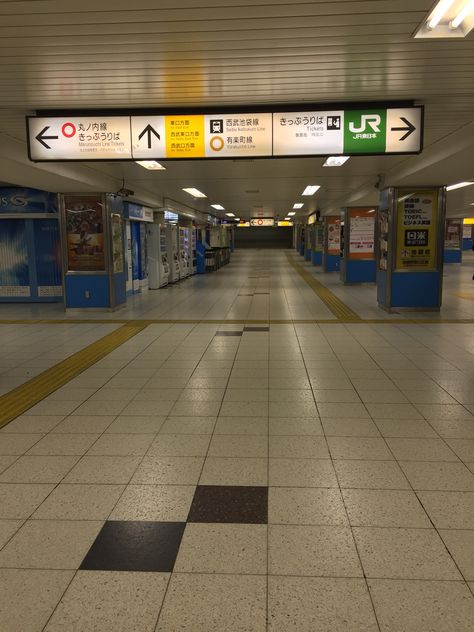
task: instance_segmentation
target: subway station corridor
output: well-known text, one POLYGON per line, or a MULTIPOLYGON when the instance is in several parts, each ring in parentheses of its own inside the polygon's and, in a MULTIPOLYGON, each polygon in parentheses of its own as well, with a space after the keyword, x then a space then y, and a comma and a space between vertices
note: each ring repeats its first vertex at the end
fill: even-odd
POLYGON ((0 321, 0 632, 471 632, 474 619, 474 304, 472 262, 445 268, 444 306, 440 314, 412 313, 388 314, 377 308, 373 287, 343 287, 333 276, 316 273, 292 251, 236 251, 229 267, 133 299, 126 308, 111 314, 68 316, 56 305, 2 305, 0 321))

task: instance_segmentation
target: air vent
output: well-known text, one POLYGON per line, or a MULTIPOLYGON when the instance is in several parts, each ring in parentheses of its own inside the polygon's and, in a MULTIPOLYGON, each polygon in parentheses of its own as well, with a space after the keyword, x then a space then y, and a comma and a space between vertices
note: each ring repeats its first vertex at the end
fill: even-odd
POLYGON ((256 189, 252 190, 245 190, 245 193, 250 194, 256 194, 260 193, 260 190, 256 189))

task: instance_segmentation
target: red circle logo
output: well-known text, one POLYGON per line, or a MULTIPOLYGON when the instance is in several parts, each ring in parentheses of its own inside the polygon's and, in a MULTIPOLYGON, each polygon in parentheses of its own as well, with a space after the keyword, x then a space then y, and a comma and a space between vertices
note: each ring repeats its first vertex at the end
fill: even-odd
POLYGON ((262 219, 258 219, 257 221, 258 225, 263 225, 263 221, 262 219))
POLYGON ((65 122, 62 126, 61 130, 63 135, 67 138, 72 138, 76 133, 76 128, 74 124, 69 122, 65 122))

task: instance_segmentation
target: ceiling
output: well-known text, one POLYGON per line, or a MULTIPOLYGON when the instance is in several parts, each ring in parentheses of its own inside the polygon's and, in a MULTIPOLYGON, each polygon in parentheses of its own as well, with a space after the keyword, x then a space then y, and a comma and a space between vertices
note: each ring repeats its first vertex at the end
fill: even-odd
MULTIPOLYGON (((160 207, 165 197, 207 212, 211 203, 219 203, 242 218, 260 214, 284 216, 296 201, 306 202, 300 215, 318 209, 332 214, 345 204, 376 204, 378 175, 384 184, 446 184, 474 178, 474 33, 464 40, 413 40, 413 33, 432 7, 432 0, 279 1, 272 0, 134 0, 0 0, 0 180, 57 191, 118 190, 124 177, 128 188, 135 190, 135 199, 160 207), (323 158, 167 162, 165 172, 149 172, 134 163, 29 163, 26 153, 24 116, 42 109, 119 108, 162 107, 173 108, 248 105, 376 101, 412 100, 425 106, 425 149, 420 156, 355 157, 339 168, 322 168, 323 158), (180 190, 184 187, 197 187, 209 196, 197 202, 180 190), (312 198, 300 198, 306 184, 321 184, 321 190, 312 198)), ((448 194, 449 215, 474 215, 474 185, 448 194)))

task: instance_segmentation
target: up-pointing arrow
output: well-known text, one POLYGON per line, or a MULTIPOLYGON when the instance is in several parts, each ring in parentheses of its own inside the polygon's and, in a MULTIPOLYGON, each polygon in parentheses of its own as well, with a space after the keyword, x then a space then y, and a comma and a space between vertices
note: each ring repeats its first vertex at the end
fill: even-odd
POLYGON ((152 124, 148 124, 142 131, 139 135, 139 141, 146 133, 147 135, 147 141, 148 149, 151 149, 152 145, 152 134, 154 134, 160 141, 160 134, 150 125, 152 124))
POLYGON ((45 134, 50 128, 50 126, 45 126, 35 137, 35 139, 47 149, 51 149, 50 145, 48 145, 45 141, 45 140, 49 140, 58 139, 58 136, 49 135, 45 135, 45 134))
POLYGON ((401 116, 400 118, 402 122, 406 124, 406 127, 393 127, 392 126, 391 131, 405 131, 406 133, 398 140, 402 141, 409 137, 416 129, 416 127, 406 118, 401 116))

